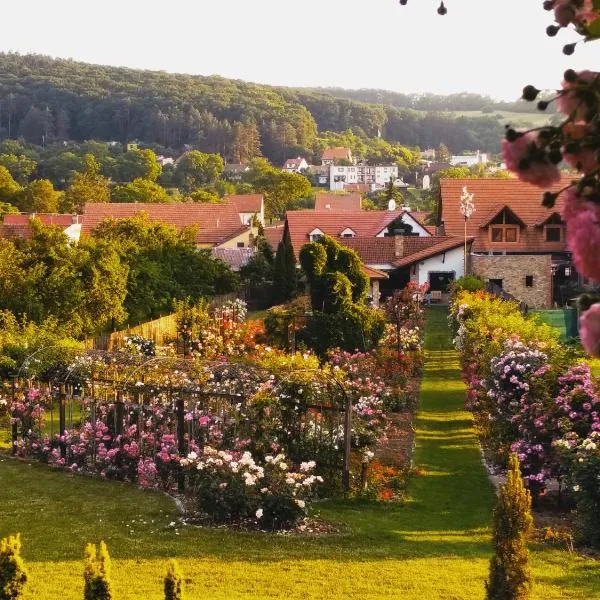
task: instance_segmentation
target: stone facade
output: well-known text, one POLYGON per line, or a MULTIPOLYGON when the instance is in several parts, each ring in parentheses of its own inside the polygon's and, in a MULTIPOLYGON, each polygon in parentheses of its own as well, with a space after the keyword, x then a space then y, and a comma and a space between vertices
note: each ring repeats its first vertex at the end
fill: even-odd
POLYGON ((502 288, 520 301, 524 302, 531 308, 550 308, 552 303, 552 280, 551 255, 500 255, 496 256, 480 255, 472 255, 472 273, 486 281, 493 280, 502 280, 502 288))

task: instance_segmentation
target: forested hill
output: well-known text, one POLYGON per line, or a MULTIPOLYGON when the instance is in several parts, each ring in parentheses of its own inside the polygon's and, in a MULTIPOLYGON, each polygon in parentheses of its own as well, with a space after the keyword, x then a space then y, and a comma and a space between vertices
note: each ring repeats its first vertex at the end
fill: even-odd
POLYGON ((474 117, 412 111, 388 104, 377 104, 337 97, 321 91, 271 87, 218 77, 191 76, 96 65, 35 55, 24 55, 0 53, 0 137, 20 137, 37 144, 68 140, 102 139, 123 142, 137 140, 147 144, 177 151, 187 144, 208 152, 219 152, 229 160, 238 162, 254 155, 258 146, 263 155, 276 162, 301 153, 312 159, 327 142, 327 132, 341 132, 351 129, 359 136, 374 137, 380 132, 388 141, 401 143, 406 146, 435 147, 444 142, 455 153, 471 150, 498 151, 503 122, 497 115, 474 117))

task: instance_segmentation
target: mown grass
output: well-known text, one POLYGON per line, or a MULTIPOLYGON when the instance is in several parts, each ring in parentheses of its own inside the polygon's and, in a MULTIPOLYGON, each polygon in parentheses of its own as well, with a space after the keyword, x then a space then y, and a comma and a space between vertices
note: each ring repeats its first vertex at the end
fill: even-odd
MULTIPOLYGON (((469 414, 462 410, 464 389, 460 381, 456 356, 449 348, 444 309, 434 308, 429 312, 427 341, 428 353, 417 428, 416 464, 422 468, 422 474, 411 479, 408 501, 402 505, 382 505, 349 501, 324 503, 317 508, 323 517, 341 524, 343 533, 322 537, 287 537, 209 529, 168 527, 177 515, 171 500, 162 494, 141 491, 130 486, 55 472, 44 467, 5 460, 0 463, 0 535, 21 531, 32 583, 26 599, 81 599, 81 558, 84 542, 105 539, 114 558, 113 577, 116 600, 161 600, 162 579, 166 557, 177 557, 185 573, 190 599, 352 599, 478 600, 484 597, 483 585, 490 553, 489 526, 494 497, 481 464, 469 414)), ((599 564, 555 549, 535 547, 533 554, 537 599, 584 599, 600 597, 599 564)))

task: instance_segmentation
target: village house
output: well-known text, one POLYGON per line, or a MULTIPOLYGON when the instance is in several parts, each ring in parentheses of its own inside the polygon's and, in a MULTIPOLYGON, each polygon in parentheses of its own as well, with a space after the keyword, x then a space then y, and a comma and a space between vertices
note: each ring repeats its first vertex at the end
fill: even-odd
POLYGON ((243 225, 251 225, 255 220, 264 225, 265 221, 264 206, 264 196, 261 194, 244 194, 242 195, 231 195, 225 196, 224 200, 233 204, 239 214, 240 220, 243 225))
POLYGON ((292 173, 302 173, 308 170, 309 166, 307 160, 301 157, 293 158, 287 160, 283 166, 283 170, 292 173))
POLYGON ((82 235, 90 234, 103 220, 110 218, 117 219, 130 218, 140 214, 145 214, 150 221, 162 222, 173 225, 180 230, 190 227, 195 227, 195 240, 198 248, 211 248, 215 247, 232 248, 245 248, 251 246, 256 232, 251 226, 242 224, 240 215, 235 205, 229 201, 219 204, 187 203, 161 204, 157 203, 148 204, 130 203, 89 203, 85 205, 83 217, 82 235))
POLYGON ((335 212, 348 210, 353 211, 361 211, 362 196, 358 193, 350 194, 339 194, 317 193, 315 197, 315 211, 330 211, 335 212))
POLYGON ((32 234, 31 220, 35 219, 39 220, 43 225, 59 227, 72 243, 78 243, 81 233, 82 219, 79 215, 51 213, 19 213, 15 214, 5 214, 0 225, 0 238, 11 239, 30 239, 32 234))
MULTIPOLYGON (((470 260, 470 271, 533 308, 542 308, 563 305, 569 298, 569 290, 578 283, 579 278, 566 245, 565 226, 561 216, 564 201, 560 195, 554 208, 545 208, 541 202, 542 193, 539 188, 515 179, 442 179, 441 184, 441 218, 446 235, 464 236, 465 221, 460 211, 460 200, 464 186, 474 195, 475 213, 467 222, 467 235, 474 238, 470 260)), ((571 177, 566 177, 552 188, 556 192, 570 183, 571 177)))
POLYGON ((334 165, 343 163, 348 164, 354 164, 352 152, 349 148, 337 147, 325 149, 322 154, 322 165, 325 166, 334 165))

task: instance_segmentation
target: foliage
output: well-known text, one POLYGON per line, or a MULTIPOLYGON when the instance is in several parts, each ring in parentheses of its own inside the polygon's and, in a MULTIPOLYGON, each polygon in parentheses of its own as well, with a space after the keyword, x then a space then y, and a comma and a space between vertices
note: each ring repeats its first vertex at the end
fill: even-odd
POLYGON ((63 206, 61 212, 73 212, 82 213, 86 203, 103 203, 110 202, 110 191, 108 179, 100 174, 100 166, 93 154, 87 154, 84 159, 85 165, 85 172, 75 172, 70 184, 65 193, 63 206))
POLYGON ((185 600, 184 587, 184 581, 183 574, 176 560, 170 560, 167 565, 167 572, 164 581, 164 588, 165 600, 185 600))
POLYGON ((28 580, 28 575, 22 558, 20 554, 21 550, 20 534, 0 540, 0 600, 17 600, 22 597, 28 580))
POLYGON ((529 565, 529 553, 527 547, 527 540, 533 530, 533 518, 531 514, 531 497, 522 482, 518 458, 513 453, 509 460, 509 467, 506 483, 500 487, 497 507, 494 512, 494 534, 493 538, 494 552, 490 565, 490 576, 486 586, 488 600, 525 600, 530 597, 532 582, 531 569, 529 565))
POLYGON ((282 303, 290 301, 296 296, 298 288, 298 273, 294 251, 291 241, 289 231, 286 227, 283 238, 279 243, 273 264, 273 290, 276 302, 282 303))
POLYGON ((456 294, 462 291, 474 292, 478 291, 482 291, 486 289, 486 284, 483 280, 476 276, 472 275, 467 275, 455 280, 452 284, 452 292, 456 294))
POLYGON ((265 330, 268 343, 273 346, 287 350, 291 350, 291 343, 297 333, 303 326, 305 322, 305 318, 309 308, 307 297, 300 297, 292 302, 285 305, 276 306, 268 310, 265 320, 265 330))
POLYGON ((135 202, 140 203, 165 203, 172 202, 172 198, 162 186, 152 180, 144 178, 137 178, 125 185, 115 187, 111 194, 111 201, 116 202, 131 203, 135 202))
POLYGON ((224 165, 223 158, 217 154, 207 154, 196 150, 192 150, 185 153, 181 156, 176 167, 175 174, 175 179, 178 183, 179 187, 185 192, 189 192, 203 185, 214 183, 224 171, 224 165))
POLYGON ((84 600, 111 600, 112 594, 110 578, 111 572, 111 560, 105 543, 101 541, 98 548, 93 544, 87 544, 84 553, 84 600))
POLYGON ((58 211, 60 205, 62 200, 63 194, 55 190, 51 182, 45 178, 39 180, 35 180, 28 184, 20 193, 15 196, 13 201, 20 211, 25 212, 53 213, 58 211))

